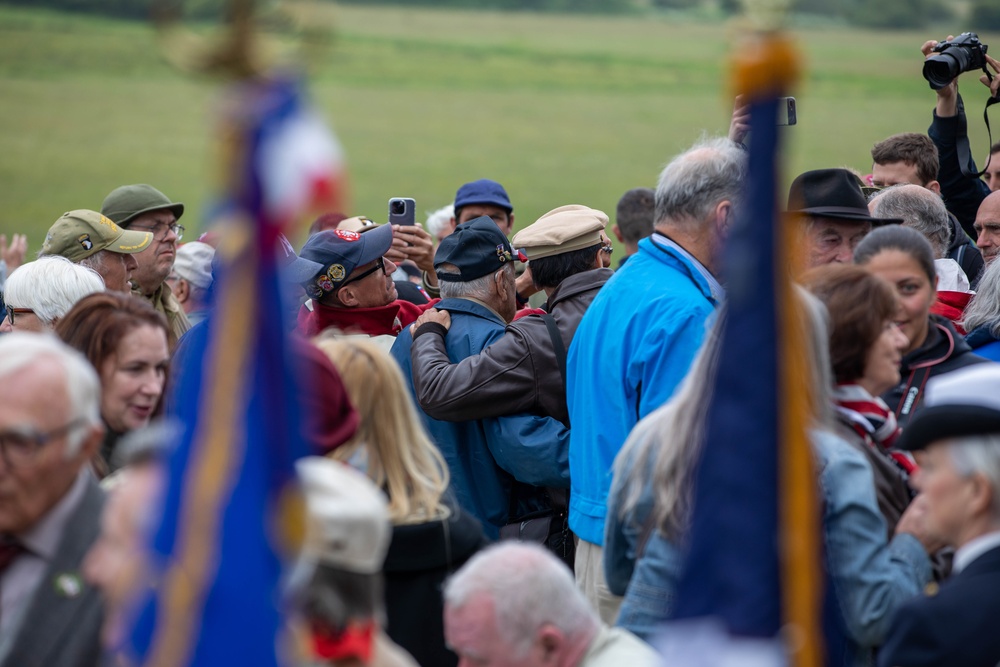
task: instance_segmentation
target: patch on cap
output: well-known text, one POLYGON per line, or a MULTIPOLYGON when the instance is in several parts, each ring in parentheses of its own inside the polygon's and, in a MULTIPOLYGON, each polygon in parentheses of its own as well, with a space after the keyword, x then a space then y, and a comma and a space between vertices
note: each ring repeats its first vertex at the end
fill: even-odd
POLYGON ((496 247, 498 259, 502 264, 513 259, 511 251, 506 249, 503 244, 499 244, 496 247))
POLYGON ((93 248, 93 243, 90 239, 90 234, 84 234, 79 236, 77 240, 84 249, 88 251, 93 248))
POLYGON ((327 275, 333 282, 341 282, 346 276, 346 272, 344 266, 340 264, 332 264, 327 271, 327 275))
POLYGON ((337 236, 343 240, 351 242, 358 241, 361 237, 359 233, 353 231, 337 229, 333 233, 337 236))

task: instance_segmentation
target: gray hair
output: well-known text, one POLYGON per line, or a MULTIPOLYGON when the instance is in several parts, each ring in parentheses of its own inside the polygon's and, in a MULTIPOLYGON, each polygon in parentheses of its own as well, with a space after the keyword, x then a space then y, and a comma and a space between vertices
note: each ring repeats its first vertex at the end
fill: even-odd
POLYGON ((550 624, 569 637, 586 636, 597 631, 599 620, 575 582, 571 571, 550 553, 537 544, 504 541, 478 552, 445 584, 444 597, 446 604, 453 609, 461 609, 479 594, 487 595, 494 605, 498 633, 516 657, 524 656, 541 628, 550 624))
MULTIPOLYGON (((85 425, 94 426, 101 424, 100 408, 101 392, 100 380, 94 368, 80 353, 63 343, 52 334, 13 332, 0 337, 0 382, 4 382, 6 378, 47 358, 55 360, 65 373, 65 385, 69 401, 69 421, 82 420, 85 425)), ((67 435, 67 457, 71 457, 78 452, 86 436, 86 428, 75 428, 67 435)))
MULTIPOLYGON (((473 298, 487 302, 491 301, 493 297, 493 278, 495 271, 479 278, 465 282, 440 281, 439 286, 441 298, 473 298)), ((461 272, 456 265, 444 263, 435 268, 438 273, 457 274, 461 272)), ((513 263, 505 263, 500 270, 510 273, 514 272, 513 263)))
POLYGON ((983 326, 988 326, 991 334, 996 337, 1000 337, 1000 262, 993 262, 987 265, 983 273, 976 293, 964 311, 962 323, 963 328, 969 332, 983 326))
POLYGON ((384 626, 386 620, 384 608, 383 577, 381 573, 365 574, 340 569, 302 558, 293 569, 287 584, 287 592, 295 608, 305 615, 307 619, 320 621, 325 627, 342 630, 353 620, 375 619, 378 625, 384 626))
POLYGON ((59 255, 47 255, 21 266, 10 275, 4 288, 4 302, 16 308, 30 308, 46 327, 50 327, 81 299, 89 294, 104 291, 104 280, 96 271, 78 265, 59 255))
POLYGON ((904 225, 921 233, 931 243, 936 259, 945 258, 951 242, 952 223, 945 205, 940 196, 918 185, 908 184, 897 184, 874 194, 870 200, 872 215, 881 218, 900 218, 904 220, 904 225))
POLYGON ((992 505, 990 509, 992 517, 994 523, 1000 523, 1000 435, 979 435, 953 439, 948 446, 948 451, 957 473, 963 477, 969 477, 975 474, 982 474, 990 484, 992 492, 992 505))
POLYGON ((747 171, 746 152, 726 137, 714 138, 703 138, 692 147, 674 158, 661 172, 655 194, 655 219, 657 225, 669 223, 681 224, 700 223, 707 220, 717 205, 724 201, 730 201, 737 209, 742 199, 742 191, 747 171))
POLYGON ((425 225, 428 232, 436 239, 439 233, 449 224, 454 216, 454 204, 452 203, 434 211, 428 212, 425 225))

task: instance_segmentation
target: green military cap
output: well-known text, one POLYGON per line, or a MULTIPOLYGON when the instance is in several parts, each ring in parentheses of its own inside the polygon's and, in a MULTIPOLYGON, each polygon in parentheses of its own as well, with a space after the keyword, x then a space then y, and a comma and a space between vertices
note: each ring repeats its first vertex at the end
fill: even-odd
POLYGON ((555 209, 545 214, 532 224, 515 234, 512 240, 512 246, 516 249, 524 251, 529 261, 594 246, 602 243, 601 235, 610 220, 604 212, 581 205, 567 205, 555 209))
POLYGON ((75 263, 106 249, 115 253, 132 254, 140 252, 149 246, 154 238, 152 232, 133 231, 122 229, 107 217, 94 211, 80 209, 64 213, 48 230, 41 252, 42 255, 60 255, 75 263))
POLYGON ((148 212, 165 209, 171 211, 176 219, 180 219, 184 211, 184 204, 179 202, 171 202, 169 198, 157 189, 147 184, 133 184, 119 187, 109 193, 102 204, 101 213, 110 218, 119 225, 126 226, 137 217, 148 212))

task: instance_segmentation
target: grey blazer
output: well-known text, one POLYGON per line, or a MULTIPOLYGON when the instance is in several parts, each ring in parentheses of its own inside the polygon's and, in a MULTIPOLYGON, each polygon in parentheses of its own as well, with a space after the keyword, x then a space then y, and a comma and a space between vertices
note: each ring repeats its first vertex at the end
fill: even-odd
POLYGON ((94 479, 89 479, 85 493, 74 515, 68 520, 56 555, 46 570, 25 614, 18 633, 0 667, 93 667, 99 664, 101 657, 100 633, 103 620, 103 604, 100 592, 82 580, 81 568, 86 553, 99 535, 101 515, 104 503, 104 494, 94 479), (78 581, 79 589, 73 588, 78 581))

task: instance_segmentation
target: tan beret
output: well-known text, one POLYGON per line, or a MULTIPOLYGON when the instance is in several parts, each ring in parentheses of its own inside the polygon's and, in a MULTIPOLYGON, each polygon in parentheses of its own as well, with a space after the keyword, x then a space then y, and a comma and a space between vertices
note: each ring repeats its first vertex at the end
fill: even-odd
POLYGON ((512 246, 516 249, 523 249, 530 260, 561 254, 593 246, 602 243, 601 235, 610 220, 604 212, 581 205, 566 205, 548 212, 531 225, 515 234, 512 240, 512 246))
POLYGON ((338 223, 336 229, 360 233, 374 228, 378 226, 374 221, 362 215, 344 219, 338 223))

